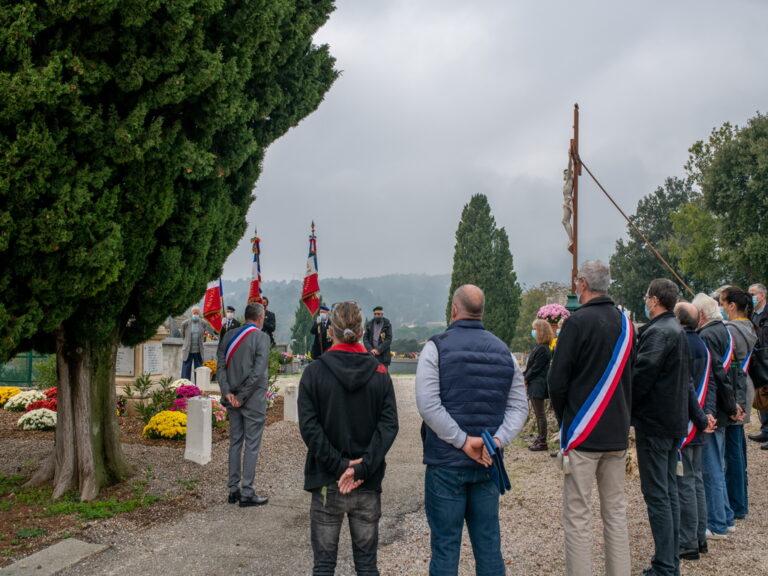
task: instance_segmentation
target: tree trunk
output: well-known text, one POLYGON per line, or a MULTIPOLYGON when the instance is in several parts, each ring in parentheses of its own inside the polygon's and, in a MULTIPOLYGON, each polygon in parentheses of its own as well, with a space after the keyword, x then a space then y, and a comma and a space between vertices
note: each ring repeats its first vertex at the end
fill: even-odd
POLYGON ((73 488, 79 490, 81 501, 89 501, 97 496, 101 487, 119 482, 130 473, 130 467, 123 455, 117 419, 114 380, 118 332, 114 331, 109 338, 101 341, 89 340, 78 342, 69 338, 65 328, 61 327, 57 332, 58 400, 54 456, 50 462, 44 463, 28 484, 39 484, 53 479, 53 497, 57 498, 73 488))

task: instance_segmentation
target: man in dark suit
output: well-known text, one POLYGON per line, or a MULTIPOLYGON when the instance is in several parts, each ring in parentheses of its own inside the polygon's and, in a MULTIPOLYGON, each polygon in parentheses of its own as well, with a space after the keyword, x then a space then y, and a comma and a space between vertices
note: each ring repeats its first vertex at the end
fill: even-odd
POLYGON ((316 360, 333 345, 331 334, 331 325, 329 317, 329 308, 325 305, 321 305, 318 312, 315 323, 311 326, 310 331, 314 338, 310 353, 313 360, 316 360))
POLYGON ((381 364, 388 366, 391 361, 391 356, 390 351, 392 340, 392 327, 390 321, 384 317, 383 306, 377 306, 373 308, 374 318, 366 324, 364 339, 364 344, 367 350, 372 353, 381 364))
POLYGON ((263 305, 265 309, 265 315, 263 328, 262 330, 269 336, 272 348, 275 346, 274 332, 276 329, 276 317, 274 312, 268 310, 269 299, 265 296, 263 298, 263 305))
POLYGON ((235 314, 236 310, 233 306, 226 306, 226 316, 222 324, 221 332, 219 336, 220 342, 224 340, 224 337, 227 331, 241 326, 241 323, 235 318, 235 314))

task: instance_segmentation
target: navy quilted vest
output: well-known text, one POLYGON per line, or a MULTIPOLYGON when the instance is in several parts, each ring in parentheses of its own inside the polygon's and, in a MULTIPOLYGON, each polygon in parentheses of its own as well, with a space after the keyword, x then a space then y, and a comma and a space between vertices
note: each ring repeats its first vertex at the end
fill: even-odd
MULTIPOLYGON (((483 429, 487 429, 493 435, 503 421, 508 397, 516 367, 515 361, 506 345, 494 335, 484 329, 481 321, 464 319, 453 322, 445 332, 432 338, 439 355, 440 392, 442 404, 463 431, 472 436, 480 436, 483 429)), ((440 440, 432 430, 425 426, 424 464, 454 467, 471 467, 480 466, 460 450, 440 440)))

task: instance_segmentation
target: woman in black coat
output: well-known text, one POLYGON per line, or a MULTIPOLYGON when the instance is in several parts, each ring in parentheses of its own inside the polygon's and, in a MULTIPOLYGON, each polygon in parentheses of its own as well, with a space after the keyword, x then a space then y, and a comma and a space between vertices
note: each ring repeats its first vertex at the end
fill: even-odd
POLYGON ((538 342, 529 357, 524 375, 529 398, 535 414, 538 432, 536 439, 528 449, 532 451, 547 451, 547 420, 545 408, 545 402, 548 396, 547 387, 547 378, 551 357, 550 347, 554 334, 549 323, 542 319, 536 319, 532 324, 531 336, 538 342))

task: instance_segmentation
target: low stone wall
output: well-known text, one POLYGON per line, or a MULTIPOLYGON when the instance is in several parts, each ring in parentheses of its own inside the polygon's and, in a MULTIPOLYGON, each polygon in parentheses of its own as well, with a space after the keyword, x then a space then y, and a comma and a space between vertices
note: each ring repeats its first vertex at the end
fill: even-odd
POLYGON ((402 358, 392 358, 389 368, 390 374, 416 374, 416 368, 418 363, 418 359, 402 358))

